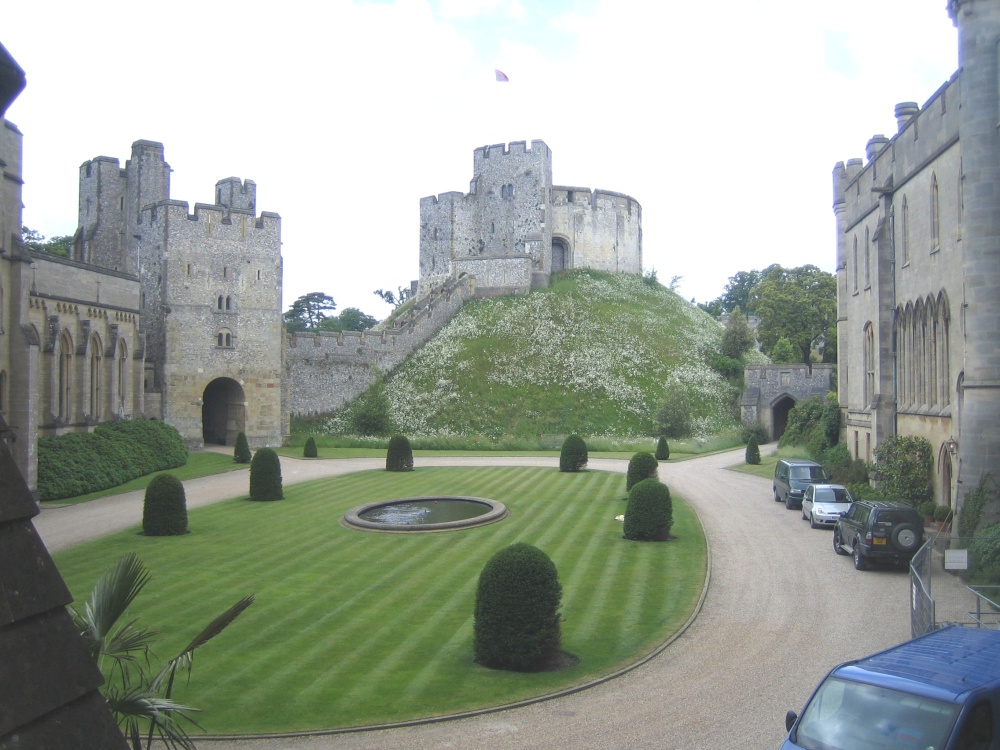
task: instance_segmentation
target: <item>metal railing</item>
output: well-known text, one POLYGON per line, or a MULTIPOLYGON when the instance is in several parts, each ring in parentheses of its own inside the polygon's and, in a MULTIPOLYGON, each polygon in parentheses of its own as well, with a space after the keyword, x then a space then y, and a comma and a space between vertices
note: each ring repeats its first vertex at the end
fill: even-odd
POLYGON ((1000 628, 1000 585, 972 584, 969 578, 972 573, 968 545, 971 539, 951 536, 945 531, 930 537, 912 559, 910 567, 910 617, 912 638, 922 635, 949 624, 957 624, 975 627, 1000 628))

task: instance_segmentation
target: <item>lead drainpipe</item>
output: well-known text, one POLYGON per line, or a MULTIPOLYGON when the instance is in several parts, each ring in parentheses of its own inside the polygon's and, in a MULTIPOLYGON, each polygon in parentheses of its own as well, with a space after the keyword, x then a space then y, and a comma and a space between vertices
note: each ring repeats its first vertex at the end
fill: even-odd
POLYGON ((893 417, 893 435, 898 434, 898 355, 897 338, 898 334, 896 296, 896 265, 894 208, 891 197, 889 197, 889 227, 890 249, 890 292, 892 308, 892 327, 891 340, 893 367, 892 375, 893 417))

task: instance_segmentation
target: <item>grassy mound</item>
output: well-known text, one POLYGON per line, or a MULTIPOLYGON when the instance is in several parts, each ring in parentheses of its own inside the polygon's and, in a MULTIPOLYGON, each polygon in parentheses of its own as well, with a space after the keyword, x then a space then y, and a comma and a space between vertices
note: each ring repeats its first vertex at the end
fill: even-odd
MULTIPOLYGON (((447 326, 387 378, 385 385, 396 429, 413 436, 440 434, 502 436, 536 436, 542 434, 653 435, 655 415, 669 388, 683 387, 693 408, 695 435, 714 435, 736 424, 736 395, 729 383, 707 364, 718 355, 723 328, 714 319, 666 288, 637 276, 578 271, 558 277, 549 288, 523 296, 478 300, 466 304, 447 326)), ((349 431, 346 415, 328 420, 326 432, 343 434, 349 431)))

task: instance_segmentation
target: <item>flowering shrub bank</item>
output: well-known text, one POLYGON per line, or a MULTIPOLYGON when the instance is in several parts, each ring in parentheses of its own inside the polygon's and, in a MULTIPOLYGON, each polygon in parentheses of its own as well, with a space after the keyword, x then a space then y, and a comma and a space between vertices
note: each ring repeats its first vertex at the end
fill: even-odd
MULTIPOLYGON (((414 436, 439 434, 522 435, 556 434, 649 435, 655 430, 653 419, 668 387, 675 383, 684 388, 693 407, 696 436, 714 434, 735 426, 735 392, 707 363, 718 353, 723 329, 714 319, 662 286, 649 286, 641 277, 578 271, 557 279, 550 288, 524 296, 471 301, 438 334, 390 375, 385 384, 395 428, 414 436)), ((345 433, 344 420, 335 416, 326 424, 328 432, 345 433)))

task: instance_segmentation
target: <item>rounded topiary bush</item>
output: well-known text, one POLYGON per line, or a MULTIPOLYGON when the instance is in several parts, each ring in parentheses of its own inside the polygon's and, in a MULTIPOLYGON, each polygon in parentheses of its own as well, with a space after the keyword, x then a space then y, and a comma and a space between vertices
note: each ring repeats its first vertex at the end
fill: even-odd
POLYGON ((668 487, 656 479, 645 479, 633 486, 630 492, 625 514, 623 535, 625 539, 643 541, 664 541, 668 539, 672 524, 672 502, 668 487))
POLYGON ((559 654, 561 635, 559 611, 562 591, 555 566, 547 555, 539 549, 526 543, 516 543, 497 552, 485 565, 480 575, 477 588, 474 617, 475 660, 484 666, 515 671, 536 671, 546 668, 559 654))
POLYGON ((749 465, 759 465, 761 462, 761 458, 758 443, 756 437, 751 434, 748 440, 745 452, 745 463, 749 465))
POLYGON ((146 487, 144 499, 142 524, 144 534, 151 536, 165 536, 187 534, 188 528, 185 491, 181 481, 171 474, 157 474, 146 487))
POLYGON ((252 456, 245 433, 240 431, 237 436, 234 451, 234 462, 244 464, 251 462, 252 456))
POLYGON ((264 447, 257 450, 253 456, 250 468, 250 499, 254 501, 276 501, 284 498, 279 457, 273 449, 264 447))
POLYGON ((629 492, 635 484, 649 478, 656 478, 658 463, 656 459, 651 453, 645 452, 640 452, 633 455, 629 462, 627 471, 626 484, 626 491, 629 492))
POLYGON ((560 472, 575 472, 580 471, 586 467, 588 462, 588 450, 585 442, 578 434, 571 434, 564 441, 561 448, 560 457, 560 472))
POLYGON ((303 456, 307 458, 316 458, 318 454, 316 443, 313 436, 309 436, 306 441, 303 452, 303 456))
POLYGON ((412 471, 414 466, 413 455, 409 440, 404 435, 395 435, 390 438, 387 451, 386 462, 386 470, 399 472, 412 471))
POLYGON ((670 453, 669 445, 665 436, 660 436, 658 440, 656 450, 654 456, 658 461, 665 461, 669 459, 670 453))

